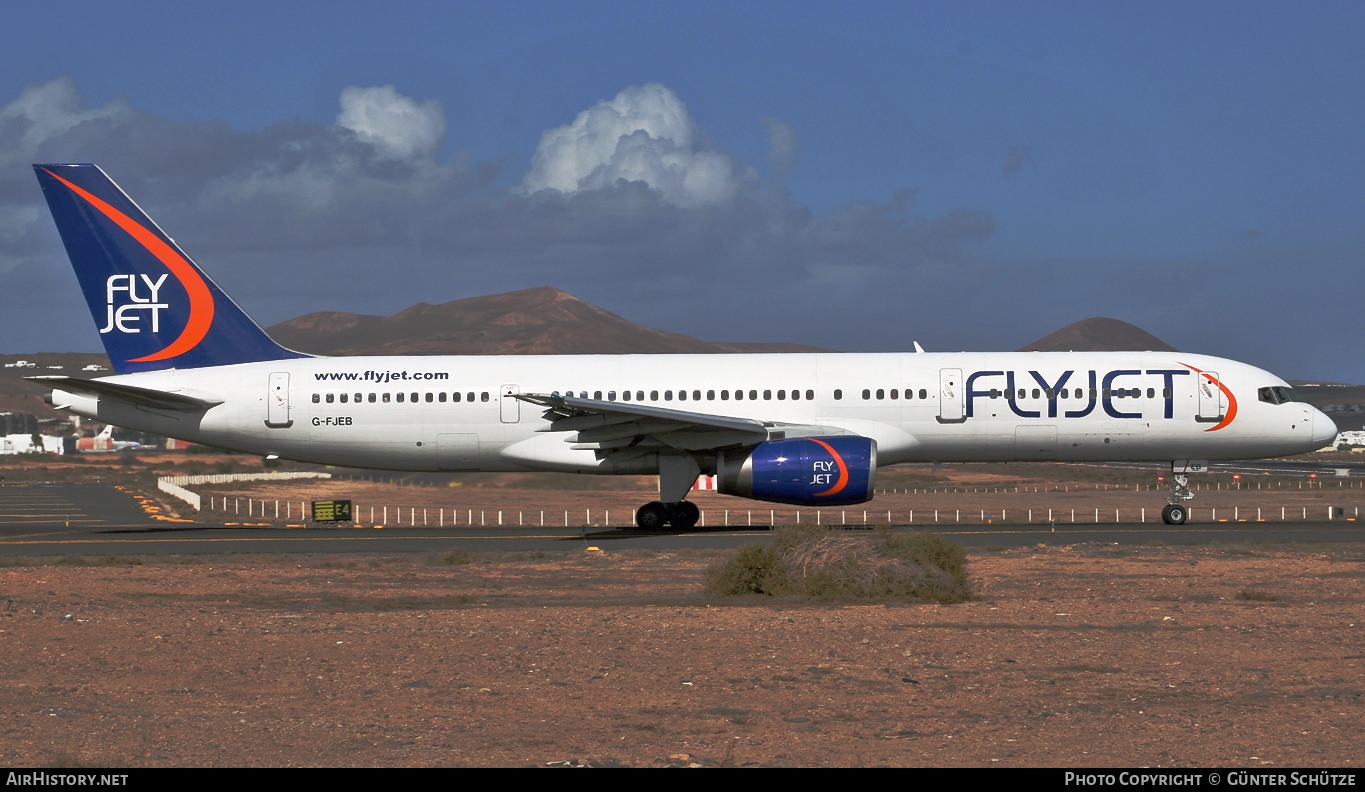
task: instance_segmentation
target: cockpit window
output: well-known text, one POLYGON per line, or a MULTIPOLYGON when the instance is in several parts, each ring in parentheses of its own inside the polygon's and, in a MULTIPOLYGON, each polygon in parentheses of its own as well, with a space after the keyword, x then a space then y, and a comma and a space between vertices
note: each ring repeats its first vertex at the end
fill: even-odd
POLYGON ((1273 404, 1278 404, 1294 402, 1302 402, 1303 400, 1291 387, 1285 386, 1275 386, 1271 387, 1263 387, 1258 389, 1258 400, 1273 404))

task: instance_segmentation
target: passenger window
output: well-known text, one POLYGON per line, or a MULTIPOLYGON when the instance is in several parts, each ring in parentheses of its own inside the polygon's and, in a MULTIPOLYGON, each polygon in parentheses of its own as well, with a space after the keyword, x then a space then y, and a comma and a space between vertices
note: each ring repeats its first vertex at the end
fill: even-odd
POLYGON ((871 398, 871 391, 868 389, 864 389, 862 392, 862 399, 867 400, 871 398))
POLYGON ((807 389, 805 397, 808 400, 814 400, 814 391, 811 389, 807 389))
MULTIPOLYGON (((480 397, 480 401, 485 403, 489 401, 490 396, 489 392, 481 392, 480 397)), ((472 393, 471 395, 471 401, 472 399, 472 393)))
POLYGON ((992 388, 989 394, 989 398, 994 399, 998 398, 1000 395, 1000 390, 992 388))
POLYGON ((441 403, 445 403, 447 400, 447 395, 444 391, 438 394, 438 401, 441 403))
POLYGON ((711 401, 715 400, 715 390, 708 390, 706 400, 711 401))
POLYGON ((312 396, 311 401, 314 403, 320 403, 320 394, 314 393, 312 396))
POLYGON ((919 399, 927 399, 927 390, 923 389, 920 389, 919 394, 919 399))
POLYGON ((770 390, 763 390, 763 400, 771 400, 772 396, 770 390))
POLYGON ((368 395, 368 403, 376 403, 377 399, 377 395, 373 392, 368 395))
POLYGON ((1032 391, 1032 398, 1037 399, 1039 398, 1041 394, 1039 388, 1034 388, 1032 391))
POLYGON ((612 402, 616 401, 616 391, 607 391, 607 400, 612 402))
POLYGON ((842 389, 835 389, 833 393, 835 400, 842 400, 842 389))
POLYGON ((631 401, 631 391, 623 391, 622 393, 623 401, 627 402, 631 401))
POLYGON ((884 389, 877 389, 876 396, 877 400, 883 400, 885 397, 885 393, 884 389))
POLYGON ((382 395, 382 403, 389 403, 391 395, 387 392, 382 395))
POLYGON ((720 394, 721 400, 729 400, 729 392, 727 389, 723 389, 720 394))
POLYGON ((339 397, 340 403, 348 403, 348 394, 342 393, 339 397))
POLYGON ((665 401, 671 401, 673 398, 673 392, 670 390, 665 390, 665 401))
POLYGON ((602 401, 602 391, 594 391, 593 399, 598 401, 602 401))
POLYGON ((475 392, 467 392, 466 397, 466 401, 471 402, 471 403, 475 401, 475 392))
POLYGON ((778 400, 785 400, 786 392, 785 390, 777 390, 777 396, 778 400))
POLYGON ((659 396, 658 391, 650 391, 650 401, 659 401, 659 396))
POLYGON ((700 390, 694 390, 692 394, 693 400, 701 400, 700 390))
POLYGON ((325 397, 326 403, 330 404, 334 402, 334 394, 328 393, 325 397))
POLYGON ((462 399, 461 393, 457 392, 453 392, 451 396, 453 402, 460 402, 462 399))
POLYGON ((405 396, 402 392, 396 393, 396 401, 403 404, 405 396))
POLYGON ((419 395, 416 391, 411 394, 411 400, 414 404, 419 401, 419 395))

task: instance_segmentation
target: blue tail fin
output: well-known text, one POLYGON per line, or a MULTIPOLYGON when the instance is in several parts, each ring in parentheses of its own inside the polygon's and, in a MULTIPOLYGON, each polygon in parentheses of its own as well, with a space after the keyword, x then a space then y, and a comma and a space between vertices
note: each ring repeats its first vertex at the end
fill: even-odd
POLYGON ((90 164, 50 164, 33 166, 116 374, 172 368, 190 368, 308 357, 277 345, 97 166, 90 164))

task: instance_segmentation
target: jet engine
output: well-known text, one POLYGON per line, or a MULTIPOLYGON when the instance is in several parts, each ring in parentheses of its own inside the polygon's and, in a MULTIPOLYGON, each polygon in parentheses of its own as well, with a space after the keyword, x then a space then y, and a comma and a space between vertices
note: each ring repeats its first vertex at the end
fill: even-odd
POLYGON ((852 435, 796 438, 764 442, 745 450, 723 452, 719 455, 717 469, 718 490, 723 493, 759 500, 796 505, 821 506, 851 505, 868 501, 873 497, 876 467, 876 442, 870 438, 852 435))

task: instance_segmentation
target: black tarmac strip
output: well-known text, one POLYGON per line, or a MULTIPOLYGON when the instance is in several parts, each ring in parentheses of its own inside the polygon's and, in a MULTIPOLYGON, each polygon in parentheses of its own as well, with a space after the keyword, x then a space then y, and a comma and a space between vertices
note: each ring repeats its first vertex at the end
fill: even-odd
MULTIPOLYGON (((373 528, 344 525, 311 525, 307 527, 246 526, 162 521, 146 513, 131 494, 105 483, 47 483, 0 486, 0 557, 68 555, 104 555, 302 553, 329 553, 359 555, 444 551, 456 546, 472 551, 569 552, 592 546, 609 549, 729 549, 769 536, 768 529, 722 529, 648 533, 632 528, 555 528, 521 527, 373 528)), ((1070 524, 952 524, 896 526, 896 530, 933 532, 971 548, 999 548, 1090 543, 1130 545, 1177 545, 1261 543, 1357 543, 1365 541, 1365 522, 1216 522, 1169 526, 1158 523, 1070 524)), ((871 529, 851 526, 850 531, 871 529)))

